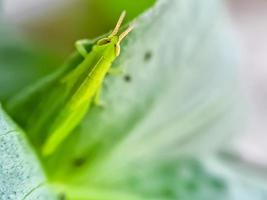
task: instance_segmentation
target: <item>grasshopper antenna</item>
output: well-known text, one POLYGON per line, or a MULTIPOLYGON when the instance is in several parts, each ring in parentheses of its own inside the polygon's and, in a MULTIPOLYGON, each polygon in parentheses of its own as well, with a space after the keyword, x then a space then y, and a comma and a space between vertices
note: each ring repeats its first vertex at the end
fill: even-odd
POLYGON ((121 14, 117 23, 114 29, 110 35, 110 37, 111 37, 117 34, 125 17, 126 15, 126 11, 124 10, 121 14))
POLYGON ((119 35, 119 39, 118 43, 119 43, 132 31, 135 27, 135 23, 132 23, 126 30, 119 35))

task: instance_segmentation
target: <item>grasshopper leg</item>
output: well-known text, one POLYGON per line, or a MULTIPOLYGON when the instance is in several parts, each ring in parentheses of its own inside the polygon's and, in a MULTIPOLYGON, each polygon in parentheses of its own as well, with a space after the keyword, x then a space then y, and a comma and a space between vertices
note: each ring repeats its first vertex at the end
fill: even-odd
POLYGON ((123 75, 125 73, 123 68, 121 67, 111 67, 108 72, 109 75, 123 75))
POLYGON ((88 43, 88 41, 86 40, 79 40, 75 42, 75 46, 78 52, 85 58, 86 57, 88 53, 84 45, 88 43))
POLYGON ((102 86, 100 87, 99 88, 96 93, 94 99, 93 104, 94 102, 94 105, 104 108, 102 107, 105 107, 105 103, 103 102, 101 98, 102 90, 102 86))

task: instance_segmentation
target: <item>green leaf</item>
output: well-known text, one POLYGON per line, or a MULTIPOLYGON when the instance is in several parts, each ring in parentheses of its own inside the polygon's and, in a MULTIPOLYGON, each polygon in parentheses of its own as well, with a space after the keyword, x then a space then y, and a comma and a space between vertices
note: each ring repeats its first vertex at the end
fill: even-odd
POLYGON ((91 176, 92 179, 90 187, 85 187, 82 185, 62 185, 58 184, 54 186, 66 191, 66 195, 69 199, 82 200, 86 199, 91 200, 91 199, 100 200, 104 199, 115 200, 175 200, 179 199, 188 200, 251 200, 265 200, 267 196, 266 181, 262 182, 256 182, 248 179, 246 174, 238 174, 229 167, 223 164, 217 159, 203 157, 201 160, 194 157, 188 156, 173 160, 164 159, 153 161, 144 161, 133 164, 124 169, 116 169, 112 168, 112 172, 107 166, 106 170, 96 176, 91 176))
MULTIPOLYGON (((252 195, 254 199, 260 200, 267 196, 265 191, 248 182, 247 187, 243 187, 243 181, 231 173, 227 176, 215 170, 206 163, 206 158, 217 150, 223 138, 236 131, 238 107, 236 102, 238 90, 234 86, 236 82, 236 61, 235 46, 232 42, 232 38, 221 1, 207 0, 200 1, 192 0, 158 0, 155 6, 141 16, 136 20, 137 26, 133 33, 123 45, 121 56, 115 65, 124 67, 126 71, 125 76, 117 77, 107 77, 104 87, 103 98, 106 103, 106 108, 92 107, 83 122, 52 156, 40 158, 50 178, 50 182, 56 189, 65 191, 67 199, 84 200, 143 200, 147 199, 160 200, 192 199, 207 200, 221 199, 234 200, 243 200, 245 196, 252 195), (254 196, 254 191, 259 196, 254 196)), ((27 129, 24 122, 28 120, 27 115, 40 111, 33 109, 36 105, 34 99, 29 103, 21 106, 22 110, 13 110, 12 115, 23 128, 27 129)), ((50 94, 38 93, 40 87, 33 86, 31 90, 43 101, 57 102, 58 98, 47 99, 50 94)), ((41 131, 27 137, 34 143, 36 139, 41 140, 43 135, 41 131)), ((73 60, 66 65, 70 67, 75 66, 73 60)), ((50 110, 46 106, 43 110, 50 110)), ((40 151, 38 145, 35 150, 40 151)))
POLYGON ((26 140, 25 136, 23 132, 7 115, 0 106, 0 199, 3 200, 34 200, 38 199, 39 200, 56 199, 56 196, 52 193, 47 184, 46 179, 39 162, 37 158, 29 144, 26 140))

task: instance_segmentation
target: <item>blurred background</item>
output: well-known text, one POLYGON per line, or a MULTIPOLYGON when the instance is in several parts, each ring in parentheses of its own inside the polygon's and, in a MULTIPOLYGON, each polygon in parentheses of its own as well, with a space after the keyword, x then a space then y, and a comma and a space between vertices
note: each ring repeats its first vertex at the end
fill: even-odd
POLYGON ((79 38, 93 38, 107 32, 107 31, 111 30, 122 10, 127 9, 126 22, 135 17, 153 4, 156 0, 150 0, 142 1, 144 0, 130 1, 116 0, 116 6, 113 0, 91 0, 89 1, 81 0, 25 0, 22 5, 21 0, 4 0, 4 9, 5 15, 8 21, 16 25, 20 31, 24 32, 28 37, 48 46, 50 48, 52 48, 60 54, 65 55, 69 54, 72 49, 73 51, 73 43, 79 38), (61 27, 61 31, 57 28, 54 27, 61 27))
MULTIPOLYGON (((13 24, 17 32, 23 33, 25 37, 55 53, 58 57, 54 62, 55 66, 62 62, 69 54, 73 49, 73 43, 78 38, 92 38, 102 34, 111 29, 121 11, 126 7, 128 11, 127 21, 129 21, 154 3, 154 0, 140 0, 132 1, 118 0, 115 7, 111 5, 115 2, 108 0, 87 1, 79 0, 23 0, 23 4, 21 0, 4 0, 4 13, 5 17, 9 23, 13 24), (130 4, 138 4, 138 6, 134 6, 130 4), (60 27, 60 29, 54 27, 60 27)), ((250 105, 249 123, 245 124, 243 128, 244 132, 236 139, 234 147, 240 154, 244 160, 254 163, 258 165, 267 166, 267 131, 267 36, 267 0, 227 0, 226 3, 232 20, 232 24, 237 36, 238 41, 241 47, 240 79, 243 87, 243 93, 249 99, 250 105)))
POLYGON ((267 166, 267 120, 267 44, 267 1, 263 0, 228 0, 228 4, 234 27, 235 28, 240 39, 240 43, 242 48, 242 62, 240 66, 240 74, 243 86, 243 91, 250 101, 250 112, 249 121, 250 123, 245 125, 245 131, 241 138, 236 141, 238 151, 242 153, 244 159, 266 166, 267 166))

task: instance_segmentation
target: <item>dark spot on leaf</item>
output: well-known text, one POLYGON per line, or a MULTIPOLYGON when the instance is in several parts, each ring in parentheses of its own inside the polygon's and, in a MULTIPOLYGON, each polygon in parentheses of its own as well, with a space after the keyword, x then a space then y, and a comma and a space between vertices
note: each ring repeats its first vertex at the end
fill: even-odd
POLYGON ((73 165, 76 167, 80 167, 85 164, 86 160, 83 158, 78 158, 73 161, 73 165))
POLYGON ((66 194, 62 192, 62 193, 59 194, 59 198, 57 199, 62 200, 67 200, 66 194))
POLYGON ((192 192, 196 192, 198 188, 197 182, 194 180, 187 182, 185 185, 187 191, 192 192))
POLYGON ((151 51, 147 51, 144 56, 144 61, 148 61, 151 60, 152 56, 152 52, 151 51))
POLYGON ((210 180, 210 183, 212 187, 216 189, 221 190, 225 189, 225 185, 224 185, 223 181, 222 181, 218 179, 214 179, 210 180))
POLYGON ((165 197, 167 197, 171 199, 177 199, 175 197, 176 195, 172 190, 171 188, 164 188, 161 192, 161 194, 165 197))
POLYGON ((124 76, 124 80, 127 82, 131 82, 131 78, 132 79, 130 75, 128 75, 128 74, 124 76))

